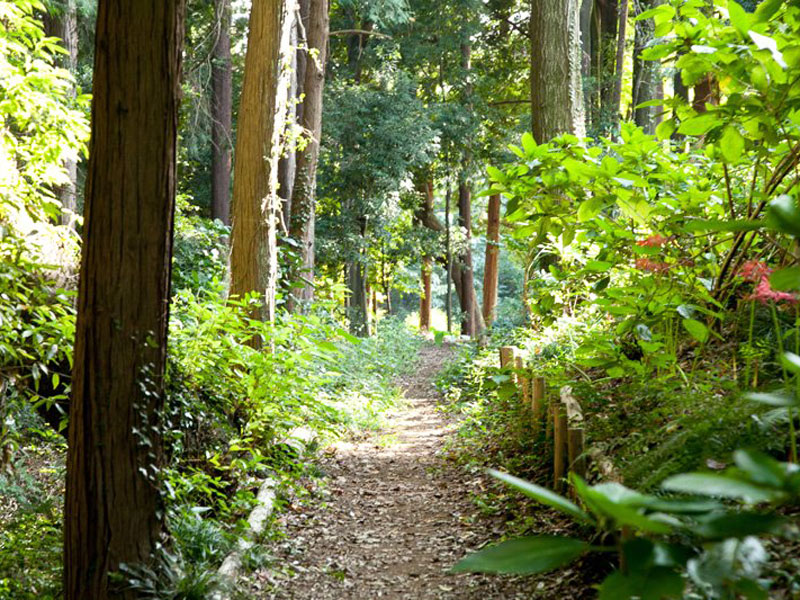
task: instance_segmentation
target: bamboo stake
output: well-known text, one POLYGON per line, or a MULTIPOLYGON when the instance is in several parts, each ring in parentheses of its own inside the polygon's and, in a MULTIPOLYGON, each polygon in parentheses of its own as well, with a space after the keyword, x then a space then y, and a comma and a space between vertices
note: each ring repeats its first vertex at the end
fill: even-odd
POLYGON ((532 426, 534 436, 538 433, 545 410, 545 381, 544 377, 535 377, 532 379, 531 400, 532 426))
POLYGON ((566 409, 561 403, 554 403, 554 408, 553 412, 554 434, 554 490, 561 492, 564 486, 563 478, 566 476, 567 458, 567 433, 568 423, 566 409))

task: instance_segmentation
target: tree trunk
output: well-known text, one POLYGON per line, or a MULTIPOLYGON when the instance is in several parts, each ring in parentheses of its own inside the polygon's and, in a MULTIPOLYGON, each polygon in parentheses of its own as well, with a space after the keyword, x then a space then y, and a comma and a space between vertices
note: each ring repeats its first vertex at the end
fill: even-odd
MULTIPOLYGON (((445 243, 446 247, 445 251, 446 287, 446 322, 448 334, 452 334, 452 257, 450 224, 451 200, 452 193, 450 184, 448 183, 446 192, 445 207, 445 224, 444 228, 445 234, 445 243)), ((430 211, 429 215, 433 215, 430 211)))
MULTIPOLYGON (((44 31, 47 36, 59 38, 66 53, 57 55, 57 62, 60 66, 74 74, 77 70, 78 48, 77 12, 75 0, 63 0, 60 6, 55 7, 51 4, 43 16, 44 31)), ((57 188, 55 193, 61 204, 63 212, 60 218, 61 225, 68 225, 73 224, 72 213, 77 213, 77 161, 74 157, 65 160, 64 167, 68 176, 69 182, 57 188)), ((74 97, 75 89, 71 86, 70 92, 74 97)))
POLYGON ((532 131, 537 142, 544 143, 558 135, 571 133, 580 137, 585 137, 585 126, 581 74, 580 1, 576 0, 531 0, 530 34, 531 38, 531 73, 532 131))
POLYGON ((277 212, 279 208, 277 166, 281 151, 281 139, 286 112, 288 82, 286 73, 281 71, 280 65, 289 50, 289 33, 287 14, 294 6, 293 0, 253 0, 238 120, 233 190, 233 222, 231 252, 231 294, 241 297, 255 290, 262 295, 262 305, 259 317, 266 320, 274 319, 277 275, 277 250, 276 246, 277 212))
POLYGON ((499 252, 499 232, 501 199, 499 194, 490 196, 488 210, 488 217, 486 243, 482 312, 485 323, 489 326, 494 320, 494 311, 497 304, 499 252))
POLYGON ((476 300, 476 296, 474 292, 474 278, 471 245, 471 191, 469 185, 465 180, 459 184, 459 225, 463 229, 465 237, 464 249, 459 259, 461 269, 462 291, 460 295, 462 312, 462 334, 476 337, 483 329, 483 323, 476 300))
POLYGON ((369 334, 369 323, 368 306, 369 298, 367 292, 366 278, 364 270, 364 265, 357 261, 353 261, 347 264, 347 285, 350 292, 348 312, 350 333, 355 336, 362 337, 367 337, 369 334))
POLYGON ((621 0, 619 4, 619 17, 615 63, 615 73, 614 84, 611 108, 615 130, 619 129, 618 128, 621 116, 621 105, 622 83, 624 72, 624 64, 626 40, 628 12, 628 8, 629 4, 628 0, 621 0))
POLYGON ((176 170, 176 154, 184 9, 184 0, 100 0, 98 7, 93 84, 92 136, 86 188, 85 228, 76 327, 67 465, 64 542, 64 600, 133 599, 137 594, 115 589, 108 576, 122 565, 149 563, 163 535, 163 509, 157 484, 160 470, 162 425, 159 416, 163 403, 163 374, 165 369, 176 170))
POLYGON ((299 105, 297 61, 298 55, 299 29, 300 25, 297 18, 297 11, 293 11, 287 15, 290 34, 290 61, 288 75, 288 101, 286 106, 285 125, 285 133, 288 137, 281 142, 283 151, 278 161, 278 195, 280 199, 280 218, 281 230, 288 234, 290 226, 292 193, 296 170, 296 144, 294 139, 297 113, 297 105, 299 105))
POLYGON ((301 126, 309 137, 309 141, 303 150, 297 153, 296 173, 292 197, 291 235, 300 245, 300 272, 293 277, 293 283, 302 283, 293 289, 293 294, 306 303, 314 299, 315 229, 316 177, 322 125, 323 94, 329 27, 328 0, 309 0, 308 20, 304 23, 308 48, 316 51, 316 57, 306 56, 305 73, 303 88, 305 96, 303 100, 301 126))
POLYGON ((218 30, 213 50, 212 75, 212 100, 211 104, 212 116, 212 147, 211 168, 212 190, 211 217, 230 226, 230 202, 232 131, 232 72, 230 31, 231 27, 231 0, 215 0, 215 16, 218 30))
POLYGON ((706 104, 718 105, 718 100, 716 90, 716 83, 710 74, 695 84, 692 105, 695 111, 699 113, 703 113, 707 111, 706 104))
MULTIPOLYGON (((422 260, 421 271, 421 287, 419 325, 421 331, 425 332, 429 331, 431 322, 432 294, 431 280, 432 270, 432 261, 430 255, 425 255, 422 260)), ((428 213, 433 211, 434 195, 433 182, 429 180, 422 184, 424 195, 424 212, 428 213)))
MULTIPOLYGON (((641 53, 654 38, 654 23, 652 19, 636 21, 633 65, 633 77, 632 106, 634 110, 634 122, 647 133, 653 135, 660 120, 660 114, 664 108, 657 106, 635 108, 639 104, 652 100, 663 98, 663 88, 661 84, 661 69, 658 61, 646 61, 641 59, 641 53)), ((663 0, 634 0, 635 11, 637 16, 643 12, 661 4, 663 0)))

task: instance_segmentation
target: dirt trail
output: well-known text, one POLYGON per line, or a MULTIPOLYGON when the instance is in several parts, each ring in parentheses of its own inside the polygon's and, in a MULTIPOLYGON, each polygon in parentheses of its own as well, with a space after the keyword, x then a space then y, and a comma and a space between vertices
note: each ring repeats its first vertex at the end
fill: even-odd
POLYGON ((469 550, 498 537, 499 525, 479 516, 470 496, 477 481, 439 456, 448 436, 453 434, 453 425, 435 409, 438 395, 432 381, 451 352, 445 347, 425 346, 415 373, 401 381, 408 404, 389 416, 387 428, 355 443, 339 442, 325 454, 320 466, 328 477, 327 507, 321 501, 306 512, 290 511, 283 518, 288 536, 273 549, 277 563, 293 573, 283 578, 262 570, 254 579, 253 597, 287 600, 454 599, 497 599, 532 598, 534 583, 529 579, 447 574, 447 570, 469 550))

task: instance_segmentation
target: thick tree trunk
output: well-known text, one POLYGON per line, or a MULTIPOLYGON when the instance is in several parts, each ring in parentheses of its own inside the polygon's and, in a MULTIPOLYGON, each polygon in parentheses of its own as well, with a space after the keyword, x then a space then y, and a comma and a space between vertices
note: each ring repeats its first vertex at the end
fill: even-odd
POLYGON ((162 538, 164 513, 158 488, 162 432, 159 414, 163 404, 163 375, 165 366, 176 169, 176 154, 184 9, 183 0, 99 0, 95 52, 91 148, 86 187, 85 226, 76 329, 67 464, 64 542, 64 596, 66 600, 133 599, 137 594, 113 589, 108 576, 122 565, 149 563, 162 538))
POLYGON ((628 0, 622 0, 619 4, 619 16, 615 62, 615 74, 611 108, 615 129, 618 129, 619 122, 621 117, 621 104, 622 86, 624 71, 624 64, 628 14, 628 8, 629 4, 628 0))
POLYGON ((483 299, 482 312, 485 323, 490 326, 494 319, 494 312, 497 301, 499 254, 499 232, 501 199, 499 193, 489 197, 486 245, 483 290, 483 299))
POLYGON ((694 85, 692 105, 695 111, 699 113, 703 113, 707 111, 706 104, 710 104, 714 105, 718 104, 718 100, 716 90, 716 83, 711 75, 708 75, 694 85))
POLYGON ((233 190, 233 222, 231 252, 231 294, 242 297, 249 292, 257 291, 262 295, 263 303, 259 316, 267 321, 274 318, 277 275, 277 251, 276 247, 277 213, 279 209, 277 167, 281 151, 281 139, 286 112, 287 90, 287 74, 280 69, 281 58, 289 52, 289 35, 287 12, 294 9, 294 0, 254 0, 252 4, 243 82, 238 120, 233 190))
MULTIPOLYGON (((60 38, 62 47, 68 52, 63 55, 59 54, 57 60, 60 66, 74 74, 77 70, 78 48, 77 12, 75 0, 63 0, 62 4, 56 7, 51 5, 49 9, 43 16, 44 29, 47 36, 60 38)), ((63 210, 60 220, 63 225, 68 225, 73 223, 72 213, 77 213, 77 161, 74 157, 65 160, 64 167, 67 173, 69 182, 55 190, 56 195, 60 202, 63 210)), ((73 87, 70 94, 74 95, 75 91, 73 87)))
POLYGON ((304 24, 308 48, 316 51, 316 57, 306 56, 305 60, 303 88, 305 96, 302 105, 301 125, 310 140, 303 150, 297 153, 296 172, 293 190, 290 234, 298 242, 300 249, 300 271, 293 276, 293 295, 306 302, 314 299, 315 229, 316 177, 322 125, 323 94, 329 25, 328 0, 309 0, 308 18, 304 24))
POLYGON ((215 0, 215 16, 218 30, 213 50, 212 75, 212 100, 211 104, 212 116, 212 155, 211 168, 212 190, 211 217, 229 225, 231 221, 230 216, 230 200, 232 136, 232 72, 230 31, 231 27, 231 0, 215 0))
MULTIPOLYGON (((632 103, 634 110, 634 122, 647 133, 652 135, 660 121, 660 114, 664 108, 658 106, 635 108, 639 104, 663 97, 663 88, 661 84, 661 69, 658 61, 646 61, 641 59, 641 53, 654 38, 654 23, 652 18, 635 22, 635 44, 634 51, 632 103)), ((635 11, 637 16, 643 12, 661 4, 663 0, 634 0, 635 11)))
POLYGON ((585 124, 581 75, 580 0, 531 0, 530 34, 531 38, 531 73, 532 131, 537 142, 544 143, 558 135, 571 133, 580 137, 585 137, 585 124))

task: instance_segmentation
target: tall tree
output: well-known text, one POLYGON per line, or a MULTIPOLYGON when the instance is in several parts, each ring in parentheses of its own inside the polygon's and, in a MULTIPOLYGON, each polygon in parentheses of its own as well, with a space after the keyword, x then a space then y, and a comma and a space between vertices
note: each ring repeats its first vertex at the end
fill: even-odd
POLYGON ((93 85, 92 133, 86 190, 85 228, 78 301, 67 464, 64 541, 64 595, 67 600, 133 599, 134 593, 112 589, 109 575, 122 565, 148 563, 163 534, 163 514, 157 481, 161 454, 160 410, 163 402, 163 375, 165 366, 176 169, 176 154, 184 0, 100 0, 98 8, 93 85))
POLYGON ((212 119, 212 159, 211 166, 212 192, 211 217, 230 225, 230 202, 232 131, 232 71, 230 30, 231 26, 231 0, 214 0, 216 28, 216 37, 213 49, 212 76, 212 99, 211 103, 212 119))
MULTIPOLYGON (((78 42, 77 9, 75 0, 61 0, 60 2, 52 1, 48 4, 47 9, 43 16, 43 23, 46 35, 59 38, 66 53, 59 56, 58 63, 73 74, 77 71, 78 57, 78 42)), ((77 160, 73 158, 67 158, 64 165, 69 181, 56 190, 56 194, 61 203, 62 208, 73 213, 77 211, 77 160)), ((61 218, 62 224, 69 224, 72 218, 66 211, 61 218)), ((73 86, 71 92, 74 96, 75 90, 73 86)))
POLYGON ((494 312, 497 302, 498 282, 499 246, 499 234, 501 199, 499 194, 495 194, 489 197, 486 243, 485 262, 483 286, 483 299, 482 312, 486 325, 492 324, 494 318, 494 312))
MULTIPOLYGON (((423 256, 421 267, 421 287, 420 304, 419 327, 421 331, 427 331, 430 329, 432 304, 432 258, 428 253, 423 256)), ((422 209, 426 215, 433 212, 434 197, 433 182, 429 179, 420 185, 423 196, 424 207, 422 209)))
POLYGON ((294 0, 254 0, 252 4, 240 105, 237 126, 236 159, 234 164, 233 205, 233 222, 231 252, 231 294, 241 296, 254 291, 262 293, 263 301, 260 317, 266 320, 274 319, 276 286, 278 273, 276 238, 279 203, 278 192, 278 162, 280 155, 287 97, 286 72, 281 69, 281 58, 289 53, 289 31, 287 15, 289 10, 294 10, 294 0))
MULTIPOLYGON (((661 107, 655 106, 636 108, 639 104, 664 97, 660 65, 658 61, 648 61, 642 59, 641 54, 654 38, 655 25, 653 19, 636 20, 635 27, 635 40, 634 44, 632 104, 634 108, 634 120, 646 133, 654 134, 660 119, 661 107)), ((643 12, 661 4, 663 0, 634 0, 635 12, 637 16, 643 12)))
POLYGON ((537 142, 543 143, 560 134, 571 133, 582 138, 585 134, 584 110, 582 96, 581 69, 580 0, 530 0, 531 73, 532 131, 537 142))
POLYGON ((301 300, 310 301, 314 295, 313 281, 315 258, 315 216, 317 168, 322 128, 323 93, 329 29, 329 9, 328 0, 302 0, 308 4, 307 18, 303 22, 308 50, 304 64, 304 78, 302 86, 304 96, 299 123, 309 138, 305 148, 297 153, 295 179, 292 193, 290 234, 299 243, 300 255, 300 269, 293 281, 295 286, 293 294, 301 300))
POLYGON ((628 13, 629 4, 628 0, 623 0, 619 2, 619 10, 618 33, 615 58, 614 62, 615 68, 614 82, 611 106, 610 107, 614 124, 615 131, 617 130, 621 116, 621 107, 622 89, 624 74, 624 64, 626 41, 628 13))

